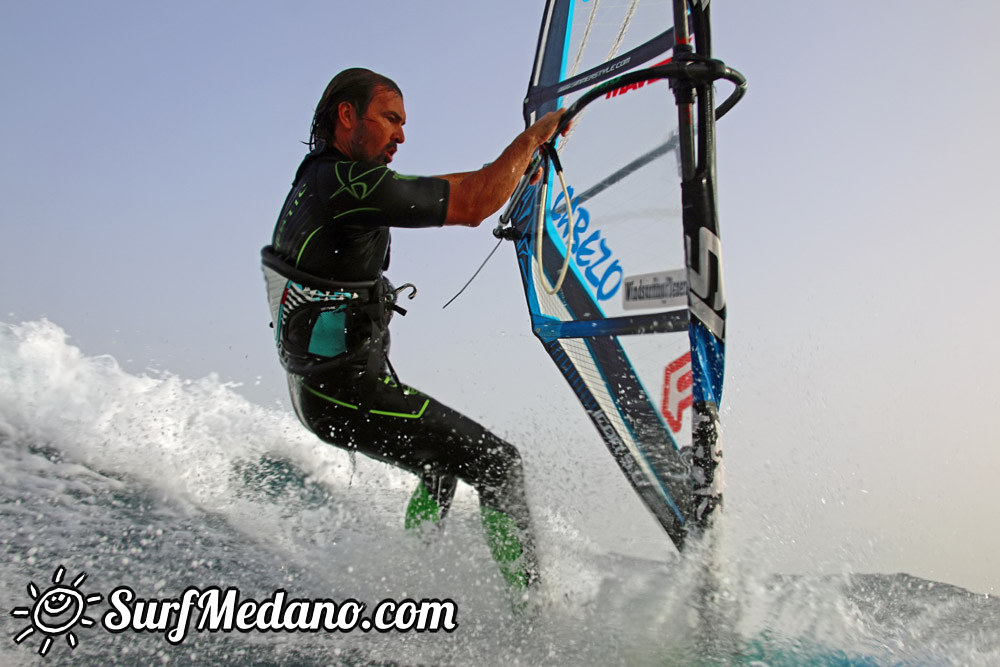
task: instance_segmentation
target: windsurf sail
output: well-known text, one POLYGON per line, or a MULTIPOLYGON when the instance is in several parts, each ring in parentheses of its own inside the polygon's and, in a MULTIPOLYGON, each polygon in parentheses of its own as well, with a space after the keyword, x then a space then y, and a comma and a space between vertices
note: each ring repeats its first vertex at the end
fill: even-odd
POLYGON ((722 497, 719 409, 723 381, 726 307, 715 193, 714 122, 744 94, 744 77, 711 57, 708 0, 547 0, 534 64, 524 105, 526 126, 549 111, 567 106, 568 134, 547 145, 521 182, 495 233, 514 241, 533 331, 567 380, 628 480, 679 549, 691 534, 704 530, 722 497), (723 78, 736 86, 726 101, 716 108, 713 85, 723 78), (540 167, 544 177, 533 185, 529 177, 540 167))

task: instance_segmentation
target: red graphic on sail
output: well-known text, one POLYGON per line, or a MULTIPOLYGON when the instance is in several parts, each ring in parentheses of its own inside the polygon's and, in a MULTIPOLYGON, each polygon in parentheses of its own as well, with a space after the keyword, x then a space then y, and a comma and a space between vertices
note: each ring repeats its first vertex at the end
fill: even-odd
POLYGON ((669 364, 665 369, 663 398, 661 408, 661 412, 665 418, 670 429, 675 433, 679 432, 682 426, 684 411, 693 405, 693 378, 691 364, 691 355, 689 351, 669 364))

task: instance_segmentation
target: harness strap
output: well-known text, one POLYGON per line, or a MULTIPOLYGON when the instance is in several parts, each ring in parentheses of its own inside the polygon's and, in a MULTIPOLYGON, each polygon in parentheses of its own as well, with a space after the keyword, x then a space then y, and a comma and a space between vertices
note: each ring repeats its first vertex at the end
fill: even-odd
POLYGON ((261 257, 262 265, 273 270, 288 279, 318 290, 333 291, 349 291, 357 294, 359 298, 367 300, 371 298, 379 281, 379 280, 355 282, 335 281, 321 278, 300 270, 287 263, 275 253, 273 246, 269 245, 261 249, 261 257))
POLYGON ((320 278, 293 267, 276 254, 272 246, 261 249, 262 264, 268 285, 268 295, 281 365, 289 372, 302 376, 343 368, 349 330, 361 323, 368 331, 368 356, 364 363, 362 384, 377 383, 385 365, 398 384, 399 380, 388 361, 384 348, 387 342, 387 330, 392 310, 405 316, 406 310, 396 305, 397 294, 409 288, 409 299, 416 294, 416 287, 409 283, 395 290, 384 276, 374 281, 345 282, 320 278), (339 346, 322 339, 318 345, 314 339, 333 335, 338 327, 342 336, 339 346))

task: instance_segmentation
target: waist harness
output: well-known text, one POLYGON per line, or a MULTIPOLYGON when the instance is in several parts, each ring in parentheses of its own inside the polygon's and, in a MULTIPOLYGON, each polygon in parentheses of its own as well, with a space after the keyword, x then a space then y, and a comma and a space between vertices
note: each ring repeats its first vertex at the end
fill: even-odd
POLYGON ((362 282, 345 282, 323 279, 297 269, 275 254, 272 245, 261 249, 262 265, 279 359, 286 371, 301 376, 306 376, 343 368, 345 363, 353 361, 364 367, 364 376, 374 381, 387 362, 388 324, 393 310, 405 315, 405 310, 396 305, 397 293, 411 287, 410 299, 416 294, 416 288, 408 284, 396 290, 386 278, 362 282))

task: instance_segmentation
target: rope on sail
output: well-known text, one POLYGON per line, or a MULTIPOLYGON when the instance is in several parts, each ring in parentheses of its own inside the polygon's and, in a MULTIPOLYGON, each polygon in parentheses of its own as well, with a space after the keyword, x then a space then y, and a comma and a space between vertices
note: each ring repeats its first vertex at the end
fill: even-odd
MULTIPOLYGON (((632 0, 626 12, 618 31, 617 37, 611 47, 605 60, 607 62, 615 58, 620 50, 631 24, 639 0, 632 0)), ((587 42, 599 2, 598 0, 592 9, 587 24, 570 76, 575 75, 581 61, 584 48, 587 42)), ((560 153, 569 141, 585 110, 578 115, 576 120, 567 133, 559 142, 558 149, 560 153)))

